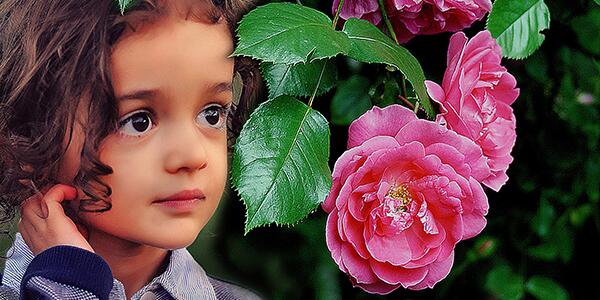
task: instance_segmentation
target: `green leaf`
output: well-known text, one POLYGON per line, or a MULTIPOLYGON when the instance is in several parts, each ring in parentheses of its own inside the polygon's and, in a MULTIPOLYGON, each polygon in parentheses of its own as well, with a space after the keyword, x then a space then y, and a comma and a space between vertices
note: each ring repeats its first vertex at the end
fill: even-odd
POLYGON ((389 65, 394 67, 404 74, 413 87, 421 104, 427 113, 428 117, 433 118, 435 115, 424 84, 425 78, 423 70, 417 59, 406 49, 396 44, 376 27, 368 21, 352 18, 345 22, 343 31, 347 34, 351 41, 351 47, 348 56, 356 60, 369 63, 380 63, 389 65))
POLYGON ((542 43, 545 37, 539 32, 550 27, 550 14, 548 8, 543 0, 498 0, 494 2, 492 10, 487 21, 487 28, 491 33, 503 50, 503 56, 518 59, 524 58, 532 54, 542 43))
POLYGON ((271 3, 252 10, 242 20, 237 29, 237 34, 240 42, 232 55, 237 56, 249 56, 266 62, 291 64, 311 62, 315 60, 334 57, 339 54, 346 54, 350 46, 350 42, 345 34, 332 28, 332 22, 327 15, 317 10, 292 3, 271 3))
POLYGON ((386 78, 383 83, 384 87, 383 93, 377 103, 379 107, 384 107, 393 104, 397 102, 397 98, 401 91, 399 85, 397 81, 391 78, 386 78))
POLYGON ((594 211, 592 204, 588 203, 586 203, 570 211, 569 217, 571 224, 578 228, 582 226, 593 213, 594 211))
POLYGON ((536 214, 532 220, 531 225, 532 229, 541 237, 546 237, 550 232, 551 227, 553 224, 555 217, 555 209, 548 201, 545 197, 542 197, 536 214))
POLYGON ((347 80, 340 83, 332 100, 331 105, 331 119, 333 124, 338 125, 349 125, 354 120, 370 109, 372 106, 368 93, 369 83, 368 79, 359 75, 354 75, 347 80))
POLYGON ((599 6, 600 4, 600 0, 594 0, 594 2, 596 2, 599 6))
POLYGON ((126 12, 125 11, 135 5, 139 0, 114 0, 118 3, 116 3, 122 15, 126 12))
POLYGON ((555 242, 554 244, 552 241, 545 243, 528 249, 528 254, 531 256, 541 260, 548 261, 553 261, 558 257, 559 251, 558 247, 555 242))
POLYGON ((573 238, 574 234, 572 229, 568 223, 570 215, 570 211, 566 211, 553 225, 549 232, 549 235, 546 236, 543 244, 534 247, 528 248, 528 254, 537 258, 548 261, 555 260, 558 256, 564 263, 568 263, 572 259, 574 247, 574 242, 573 238))
POLYGON ((600 56, 600 39, 597 38, 597 34, 600 29, 600 8, 596 7, 594 9, 590 10, 587 14, 575 17, 571 22, 571 27, 575 33, 578 41, 581 46, 592 53, 600 56))
POLYGON ((301 264, 313 275, 306 279, 312 284, 315 300, 335 300, 342 299, 342 286, 338 283, 339 268, 331 258, 330 252, 327 249, 325 236, 322 232, 326 225, 326 216, 319 216, 314 218, 310 218, 297 225, 294 230, 300 234, 304 242, 301 247, 295 250, 308 256, 308 260, 312 265, 301 264))
POLYGON ((370 79, 373 81, 369 89, 368 93, 371 99, 371 102, 375 105, 382 108, 393 104, 400 103, 399 96, 402 92, 398 81, 403 79, 403 76, 397 76, 398 74, 394 74, 395 69, 389 66, 385 66, 393 70, 390 72, 383 72, 376 79, 370 79))
POLYGON ((559 256, 564 263, 567 263, 571 261, 573 255, 574 245, 574 234, 571 229, 567 223, 568 219, 568 215, 566 213, 559 220, 555 225, 553 231, 553 236, 552 240, 556 243, 558 251, 559 256))
POLYGON ((544 84, 548 84, 552 82, 549 76, 549 66, 548 61, 544 52, 543 51, 539 51, 532 56, 527 59, 527 63, 524 66, 528 76, 529 76, 535 80, 539 83, 544 84))
POLYGON ((515 300, 522 299, 524 295, 524 281, 523 277, 513 272, 508 264, 500 264, 493 268, 487 275, 485 286, 487 290, 500 299, 505 300, 515 300))
POLYGON ((269 99, 273 99, 283 95, 302 97, 307 97, 312 95, 317 84, 323 68, 325 68, 316 96, 320 96, 328 91, 335 85, 337 78, 337 72, 336 65, 331 60, 318 60, 308 64, 300 63, 295 65, 266 63, 261 63, 261 70, 267 84, 269 91, 269 99))
POLYGON ((292 224, 302 219, 324 201, 331 187, 331 172, 328 165, 330 132, 327 121, 322 115, 297 99, 287 96, 280 97, 263 103, 252 114, 244 126, 236 143, 232 164, 232 184, 239 193, 246 206, 246 234, 254 228, 271 223, 282 224, 292 224))
POLYGON ((561 285, 549 278, 542 276, 532 276, 527 282, 525 286, 527 291, 532 295, 539 300, 568 300, 569 296, 565 289, 561 287, 561 285))
POLYGON ((585 174, 586 192, 590 201, 593 203, 598 203, 600 199, 600 181, 597 179, 600 178, 600 156, 593 156, 588 158, 585 168, 585 174))

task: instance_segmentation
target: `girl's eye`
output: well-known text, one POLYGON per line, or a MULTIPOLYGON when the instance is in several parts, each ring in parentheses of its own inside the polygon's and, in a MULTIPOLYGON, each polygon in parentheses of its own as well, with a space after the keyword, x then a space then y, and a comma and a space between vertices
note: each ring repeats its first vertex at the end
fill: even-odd
POLYGON ((153 122, 148 111, 138 111, 125 117, 122 121, 119 122, 119 130, 122 134, 137 137, 142 135, 149 131, 153 126, 153 122))
POLYGON ((230 104, 224 107, 218 104, 215 104, 208 107, 201 112, 198 116, 199 122, 207 124, 211 127, 218 129, 223 128, 226 124, 227 117, 230 109, 230 104))
MULTIPOLYGON (((146 110, 141 110, 132 113, 124 117, 119 123, 119 132, 124 135, 138 137, 142 136, 152 129, 155 125, 150 112, 146 110)), ((198 117, 197 117, 200 123, 206 124, 212 128, 219 129, 223 128, 226 124, 227 117, 230 110, 231 104, 226 105, 225 107, 218 104, 212 104, 199 113, 198 117)))

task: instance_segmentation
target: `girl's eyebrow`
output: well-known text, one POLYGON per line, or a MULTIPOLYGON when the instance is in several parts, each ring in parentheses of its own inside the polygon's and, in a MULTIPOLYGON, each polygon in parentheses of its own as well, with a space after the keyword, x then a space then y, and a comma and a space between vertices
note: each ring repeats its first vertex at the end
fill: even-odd
POLYGON ((117 97, 117 101, 122 101, 136 99, 147 100, 151 100, 155 98, 158 93, 158 90, 154 89, 150 89, 152 90, 140 90, 136 91, 117 97))
MULTIPOLYGON (((117 97, 117 101, 122 101, 134 99, 143 100, 153 100, 161 92, 157 89, 151 89, 149 90, 139 90, 117 97)), ((208 91, 212 93, 217 94, 225 92, 233 92, 232 82, 222 82, 213 84, 209 87, 208 91)))
POLYGON ((233 92, 233 89, 232 82, 223 82, 215 84, 214 84, 208 89, 214 93, 232 92, 233 92))

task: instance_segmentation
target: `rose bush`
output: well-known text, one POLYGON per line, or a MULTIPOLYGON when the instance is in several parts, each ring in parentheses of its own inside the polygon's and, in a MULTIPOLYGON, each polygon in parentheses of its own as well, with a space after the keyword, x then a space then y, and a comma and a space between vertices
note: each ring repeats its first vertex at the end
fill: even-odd
POLYGON ((488 208, 487 198, 479 181, 490 176, 490 170, 479 146, 472 141, 434 122, 418 119, 412 111, 400 105, 392 105, 384 108, 374 107, 352 123, 349 129, 348 149, 334 164, 332 189, 322 206, 328 214, 326 230, 326 242, 333 258, 341 270, 349 275, 353 284, 371 293, 386 294, 400 287, 417 290, 432 287, 449 273, 454 259, 454 247, 460 241, 477 235, 485 227, 488 208))
MULTIPOLYGON (((491 10, 492 4, 490 0, 386 0, 386 9, 389 15, 393 28, 400 43, 405 43, 417 35, 424 34, 434 34, 442 32, 455 32, 468 27, 476 21, 482 19, 486 13, 491 10)), ((339 16, 344 19, 348 19, 352 17, 365 19, 378 26, 381 20, 381 12, 378 6, 378 0, 346 0, 339 16)), ((333 13, 337 10, 339 0, 335 0, 332 7, 333 13)))
POLYGON ((516 119, 510 105, 515 101, 519 94, 515 79, 501 64, 502 53, 501 49, 488 31, 482 31, 476 35, 469 41, 463 32, 455 33, 451 38, 448 51, 447 66, 441 86, 431 81, 426 81, 426 85, 431 98, 440 103, 441 113, 437 120, 444 120, 448 128, 474 141, 482 148, 484 154, 489 160, 491 175, 482 182, 497 192, 508 179, 506 172, 513 159, 511 155, 516 139, 516 119))

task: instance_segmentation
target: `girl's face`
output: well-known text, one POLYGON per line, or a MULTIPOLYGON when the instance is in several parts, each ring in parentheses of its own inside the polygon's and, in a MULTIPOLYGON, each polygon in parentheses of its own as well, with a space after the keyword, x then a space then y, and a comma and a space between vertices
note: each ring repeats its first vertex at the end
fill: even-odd
MULTIPOLYGON (((184 20, 177 17, 165 17, 155 23, 123 36, 114 48, 111 60, 111 74, 120 112, 120 131, 105 138, 99 150, 100 160, 113 168, 114 173, 100 178, 112 188, 111 210, 103 213, 79 213, 90 229, 90 233, 111 236, 124 240, 165 249, 182 248, 192 243, 215 211, 224 190, 227 177, 227 144, 226 109, 232 102, 233 59, 227 57, 233 50, 232 39, 226 23, 208 24, 184 20), (185 190, 200 190, 206 197, 187 209, 176 209, 154 202, 185 190)), ((82 140, 81 127, 75 129, 80 132, 69 147, 63 165, 64 175, 72 179, 77 171, 82 140)))

